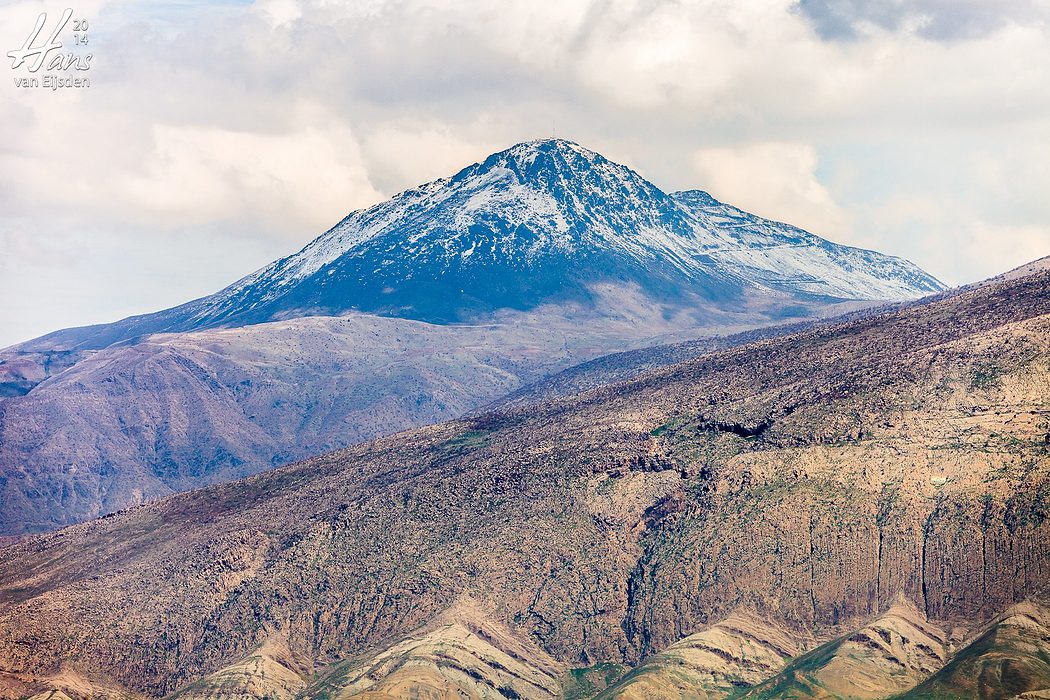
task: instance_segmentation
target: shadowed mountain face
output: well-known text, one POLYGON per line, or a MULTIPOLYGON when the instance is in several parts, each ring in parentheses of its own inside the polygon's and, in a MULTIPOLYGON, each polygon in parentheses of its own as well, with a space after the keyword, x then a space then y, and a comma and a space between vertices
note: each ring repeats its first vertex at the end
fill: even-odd
MULTIPOLYGON (((38 385, 29 394, 0 402, 0 534, 20 534, 53 529, 176 492, 233 479, 386 434, 454 418, 569 365, 613 349, 654 341, 675 329, 674 323, 636 310, 619 316, 565 318, 561 313, 540 311, 486 325, 441 325, 361 314, 338 317, 310 317, 243 327, 151 336, 96 352, 38 385)), ((749 334, 688 345, 695 356, 704 348, 727 347, 764 334, 762 329, 749 334)))
MULTIPOLYGON (((355 212, 297 253, 274 263, 211 296, 168 310, 98 326, 63 330, 0 352, 0 536, 40 532, 194 487, 226 481, 367 439, 456 417, 559 370, 611 352, 831 315, 884 300, 914 298, 943 287, 906 260, 833 244, 794 227, 754 217, 697 191, 668 195, 629 169, 568 141, 548 140, 517 145, 447 178, 410 190, 367 210, 355 212)), ((742 341, 741 337, 711 344, 720 348, 742 341)))
POLYGON ((244 319, 265 319, 306 308, 337 314, 350 308, 435 322, 466 321, 504 309, 529 310, 545 303, 593 303, 594 284, 637 285, 648 298, 673 308, 717 304, 719 309, 737 311, 751 308, 755 291, 778 292, 797 299, 910 299, 944 287, 910 263, 877 253, 835 245, 797 228, 764 220, 720 203, 700 191, 668 195, 627 168, 567 141, 549 140, 517 145, 453 176, 403 193, 386 204, 352 215, 295 256, 282 260, 214 297, 199 315, 207 322, 244 319))
MULTIPOLYGON (((998 613, 1050 594, 1050 529, 1045 506, 1050 487, 1050 273, 1037 272, 891 313, 710 354, 575 396, 399 434, 260 475, 176 496, 9 546, 0 562, 0 677, 11 698, 55 687, 67 693, 69 675, 151 696, 227 685, 262 668, 298 697, 390 697, 414 687, 478 697, 528 697, 527 686, 551 693, 550 678, 561 672, 565 689, 618 692, 647 671, 649 687, 673 688, 700 678, 710 698, 747 689, 787 669, 836 698, 862 695, 835 683, 834 668, 863 669, 872 686, 902 689, 945 659, 998 670, 1020 667, 998 651, 1027 654, 1044 642, 1010 642, 1005 632, 967 657, 959 655, 998 613), (797 654, 832 641, 814 658, 797 654)), ((1025 660, 1025 689, 1040 684, 1036 652, 1025 660)))
POLYGON ((0 533, 19 533, 51 529, 179 491, 228 480, 416 425, 451 419, 482 403, 615 341, 596 332, 577 342, 567 336, 570 328, 523 326, 454 327, 354 314, 340 318, 307 318, 234 329, 154 336, 92 355, 19 398, 0 403, 0 454, 6 478, 0 488, 0 533))

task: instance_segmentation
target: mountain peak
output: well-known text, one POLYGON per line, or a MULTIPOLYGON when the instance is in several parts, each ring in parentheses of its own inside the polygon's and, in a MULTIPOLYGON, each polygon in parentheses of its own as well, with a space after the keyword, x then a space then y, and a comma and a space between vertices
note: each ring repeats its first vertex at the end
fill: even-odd
POLYGON ((793 314, 844 300, 910 299, 943 289, 943 285, 910 263, 877 253, 839 246, 797 228, 756 217, 697 190, 668 194, 628 167, 567 139, 545 138, 515 144, 449 176, 405 191, 389 200, 351 214, 297 253, 283 258, 211 296, 125 325, 139 334, 145 327, 172 330, 255 323, 308 315, 335 315, 356 311, 441 323, 485 319, 502 310, 528 311, 549 304, 573 304, 596 311, 598 294, 639 294, 665 313, 707 318, 750 313, 749 308, 785 308, 793 314))
POLYGON ((718 207, 723 206, 723 203, 704 190, 694 189, 674 193, 675 200, 688 204, 689 206, 702 208, 709 207, 718 207))
POLYGON ((194 321, 208 324, 267 320, 292 315, 341 313, 356 310, 435 322, 468 321, 505 309, 530 310, 548 302, 593 305, 596 284, 635 289, 674 308, 692 310, 713 303, 722 311, 743 309, 756 294, 819 303, 845 299, 911 299, 942 286, 913 265, 875 253, 836 246, 802 230, 755 217, 697 190, 669 195, 634 171, 568 139, 544 138, 516 144, 452 175, 407 191, 369 209, 355 212, 297 254, 276 263, 208 299, 194 321))
POLYGON ((508 174, 516 181, 536 189, 552 192, 585 188, 593 195, 623 196, 624 190, 633 191, 646 190, 657 196, 664 194, 632 170, 572 141, 555 138, 544 138, 519 143, 489 156, 482 162, 464 169, 452 181, 456 182, 481 175, 508 174))
POLYGON ((573 141, 551 137, 521 142, 489 156, 485 162, 493 160, 502 161, 513 159, 519 162, 530 163, 539 158, 545 158, 567 160, 579 157, 591 161, 599 159, 605 160, 603 156, 573 141))

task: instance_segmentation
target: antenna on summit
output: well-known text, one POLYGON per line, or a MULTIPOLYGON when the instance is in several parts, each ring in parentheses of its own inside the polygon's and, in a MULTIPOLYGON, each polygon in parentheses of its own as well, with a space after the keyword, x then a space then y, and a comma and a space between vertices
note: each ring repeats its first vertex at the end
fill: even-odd
POLYGON ((552 120, 552 138, 556 138, 556 124, 555 120, 552 120))

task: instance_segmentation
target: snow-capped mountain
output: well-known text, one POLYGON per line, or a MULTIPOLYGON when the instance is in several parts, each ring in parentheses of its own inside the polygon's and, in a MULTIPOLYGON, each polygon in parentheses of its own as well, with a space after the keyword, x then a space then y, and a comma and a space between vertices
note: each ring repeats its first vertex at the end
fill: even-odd
POLYGON ((909 261, 874 251, 836 244, 794 226, 762 218, 721 202, 700 189, 673 193, 672 198, 695 218, 700 229, 724 237, 713 249, 705 252, 720 266, 757 285, 788 292, 843 299, 869 299, 902 300, 915 298, 945 289, 944 285, 909 261))
POLYGON ((798 228, 751 215, 697 190, 668 194, 632 170, 568 140, 546 139, 517 144, 453 175, 401 193, 371 208, 355 211, 297 253, 277 261, 213 295, 168 310, 95 327, 62 331, 32 342, 35 347, 96 348, 149 333, 244 325, 279 319, 355 311, 441 323, 482 320, 503 309, 526 311, 544 304, 571 303, 582 309, 595 304, 596 286, 612 284, 637 291, 664 307, 737 313, 755 307, 757 298, 770 315, 801 301, 818 305, 846 300, 896 300, 920 297, 945 286, 910 262, 876 252, 837 245, 798 228))
POLYGON ((606 281, 635 284, 661 301, 739 303, 756 288, 789 296, 832 299, 910 299, 943 289, 939 282, 909 262, 870 251, 836 245, 801 229, 755 217, 696 190, 668 195, 630 169, 569 141, 549 139, 516 145, 454 175, 405 192, 378 206, 353 213, 298 253, 273 264, 214 296, 200 307, 195 321, 206 324, 263 320, 306 313, 339 313, 352 309, 440 322, 469 320, 502 308, 525 310, 550 301, 587 301, 594 283, 606 281))

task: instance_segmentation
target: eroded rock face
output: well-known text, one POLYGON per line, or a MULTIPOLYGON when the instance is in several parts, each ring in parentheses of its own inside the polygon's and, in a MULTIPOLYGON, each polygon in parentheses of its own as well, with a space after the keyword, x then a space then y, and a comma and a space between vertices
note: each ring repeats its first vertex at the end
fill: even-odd
POLYGON ((1025 602, 1012 607, 986 627, 972 641, 957 652, 949 664, 902 697, 909 698, 974 697, 981 698, 1019 697, 1024 698, 1037 698, 1050 696, 1050 659, 1047 652, 1050 647, 1050 611, 1046 607, 1025 602))
POLYGON ((426 626, 376 653, 335 665, 323 673, 303 695, 310 697, 363 698, 373 699, 417 697, 426 698, 556 698, 561 696, 564 667, 530 640, 521 638, 503 625, 494 621, 469 598, 459 601, 426 626))
POLYGON ((0 564, 0 670, 42 678, 64 667, 154 696, 172 692, 249 656, 279 632, 291 653, 318 669, 373 653, 428 625, 467 595, 492 620, 567 667, 610 661, 633 665, 744 610, 800 638, 827 640, 858 629, 887 611, 902 594, 939 627, 971 624, 1020 600, 1046 596, 1050 575, 1050 525, 1047 520, 1050 371, 1050 276, 1044 273, 984 287, 918 308, 714 354, 568 399, 409 432, 229 484, 188 493, 11 546, 0 564))
POLYGON ((601 694, 600 698, 610 700, 644 700, 648 698, 690 698, 707 699, 724 698, 744 688, 758 684, 778 672, 789 658, 798 655, 814 641, 783 629, 775 623, 741 611, 724 620, 686 637, 648 659, 618 683, 601 694))
POLYGON ((747 692, 741 697, 756 698, 791 697, 796 698, 882 698, 894 696, 913 687, 943 667, 948 656, 947 633, 928 620, 908 601, 901 596, 887 612, 860 628, 793 660, 785 669, 747 692))

